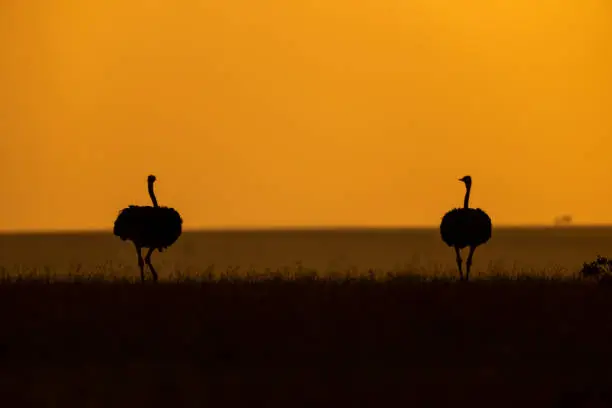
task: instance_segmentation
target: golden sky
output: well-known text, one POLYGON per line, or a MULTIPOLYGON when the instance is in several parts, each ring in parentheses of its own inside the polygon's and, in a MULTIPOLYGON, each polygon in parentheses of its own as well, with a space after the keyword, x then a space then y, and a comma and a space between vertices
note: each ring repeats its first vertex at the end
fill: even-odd
POLYGON ((456 179, 470 173, 474 180, 471 205, 485 209, 496 224, 550 224, 555 216, 570 212, 578 223, 612 223, 612 1, 603 0, 159 0, 0 0, 0 229, 109 229, 120 209, 129 204, 149 205, 145 177, 156 174, 158 201, 181 211, 187 228, 289 226, 375 226, 438 225, 443 212, 462 204, 464 188, 456 179))

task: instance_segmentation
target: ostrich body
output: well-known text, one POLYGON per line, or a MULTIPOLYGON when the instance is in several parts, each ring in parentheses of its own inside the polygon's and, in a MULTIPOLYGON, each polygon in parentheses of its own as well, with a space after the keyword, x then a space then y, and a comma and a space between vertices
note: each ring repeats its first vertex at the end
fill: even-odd
POLYGON ((156 180, 155 176, 151 175, 148 178, 148 190, 153 206, 138 206, 132 205, 121 210, 114 224, 113 234, 124 240, 129 240, 134 243, 137 253, 142 282, 144 282, 144 264, 148 266, 155 282, 159 277, 151 263, 151 255, 156 248, 159 252, 172 245, 180 237, 182 230, 182 220, 178 212, 172 208, 159 206, 154 193, 153 185, 156 180), (142 248, 149 248, 143 261, 142 248))
POLYGON ((466 261, 466 280, 468 280, 474 252, 478 246, 487 242, 491 238, 492 232, 492 223, 490 218, 484 211, 479 208, 469 208, 469 200, 472 181, 470 176, 466 176, 458 180, 465 183, 466 187, 466 191, 463 208, 455 208, 445 214, 442 219, 440 227, 440 231, 442 239, 449 247, 454 247, 456 254, 456 259, 461 281, 463 279, 461 249, 469 246, 469 254, 466 261))

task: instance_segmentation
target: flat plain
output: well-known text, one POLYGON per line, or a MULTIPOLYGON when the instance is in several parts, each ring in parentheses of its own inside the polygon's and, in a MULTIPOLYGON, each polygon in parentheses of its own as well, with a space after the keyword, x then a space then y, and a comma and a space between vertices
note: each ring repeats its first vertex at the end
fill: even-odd
MULTIPOLYGON (((72 260, 46 255, 35 247, 28 266, 20 269, 10 262, 5 263, 0 291, 0 398, 11 406, 163 407, 240 406, 290 407, 301 406, 430 406, 567 407, 612 406, 612 287, 577 279, 563 263, 556 270, 532 268, 526 271, 483 270, 485 249, 480 254, 480 274, 470 283, 455 281, 450 269, 418 274, 426 268, 403 271, 383 266, 369 270, 367 266, 329 273, 294 265, 288 269, 269 269, 266 273, 215 272, 208 266, 199 272, 168 275, 158 284, 136 282, 134 271, 127 266, 114 270, 110 262, 57 275, 57 266, 72 260), (45 260, 55 266, 44 269, 45 260)), ((49 241, 47 247, 66 247, 64 257, 75 256, 81 238, 70 245, 49 241)), ((111 255, 114 247, 92 245, 89 252, 96 262, 102 247, 111 255)), ((157 255, 159 261, 173 250, 157 255)), ((18 250, 8 255, 19 260, 18 250)), ((569 255, 560 248, 560 259, 569 255)), ((595 238, 590 250, 598 250, 595 238)), ((246 250, 235 257, 244 260, 246 250)), ((505 256, 514 255, 511 245, 505 256)))

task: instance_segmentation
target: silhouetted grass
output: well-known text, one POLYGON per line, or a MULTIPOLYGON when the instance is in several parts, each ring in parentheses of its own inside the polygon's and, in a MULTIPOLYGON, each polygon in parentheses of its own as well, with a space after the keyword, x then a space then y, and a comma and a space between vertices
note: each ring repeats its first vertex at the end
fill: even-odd
POLYGON ((312 271, 232 272, 217 274, 210 268, 198 274, 177 274, 158 284, 144 284, 103 270, 61 278, 35 271, 17 276, 4 269, 0 286, 0 397, 9 405, 114 407, 223 406, 309 407, 336 406, 461 406, 514 407, 519 406, 562 407, 559 402, 601 397, 612 385, 612 288, 571 277, 501 273, 467 283, 453 281, 455 277, 392 273, 377 271, 322 277, 312 271))
MULTIPOLYGON (((343 270, 332 270, 320 271, 305 267, 299 262, 294 265, 274 270, 270 269, 256 270, 252 268, 230 267, 225 270, 218 270, 214 264, 202 269, 173 270, 165 276, 160 276, 163 281, 176 283, 195 282, 241 281, 256 282, 275 280, 299 281, 308 280, 344 281, 364 280, 382 282, 405 280, 424 282, 445 281, 455 281, 458 276, 455 268, 425 268, 408 265, 390 270, 370 268, 362 269, 355 267, 343 270)), ((46 283, 61 282, 90 282, 119 283, 140 282, 139 273, 133 266, 119 265, 108 262, 89 270, 77 264, 67 271, 58 271, 48 267, 42 268, 26 268, 20 265, 8 266, 0 266, 0 282, 42 282, 46 283)), ((572 272, 563 268, 535 269, 519 268, 505 269, 491 263, 485 271, 474 271, 470 280, 540 280, 571 281, 583 278, 578 271, 572 272)), ((144 274, 149 278, 148 271, 144 274)))

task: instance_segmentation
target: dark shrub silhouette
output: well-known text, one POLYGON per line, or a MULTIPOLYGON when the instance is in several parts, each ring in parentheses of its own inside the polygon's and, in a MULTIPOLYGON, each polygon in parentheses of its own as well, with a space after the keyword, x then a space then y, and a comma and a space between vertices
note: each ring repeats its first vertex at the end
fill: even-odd
POLYGON ((589 263, 584 263, 582 268, 580 271, 580 275, 582 278, 595 280, 602 283, 608 283, 612 282, 612 259, 608 259, 608 258, 597 255, 596 260, 589 263))

